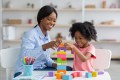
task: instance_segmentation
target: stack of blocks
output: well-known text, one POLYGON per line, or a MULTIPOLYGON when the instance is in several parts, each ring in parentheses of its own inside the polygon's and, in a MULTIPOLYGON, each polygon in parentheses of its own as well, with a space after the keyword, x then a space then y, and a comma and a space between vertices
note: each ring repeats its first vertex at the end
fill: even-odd
POLYGON ((59 48, 57 50, 57 71, 55 75, 57 79, 62 79, 62 75, 65 74, 66 74, 66 65, 67 61, 66 56, 66 47, 65 49, 64 44, 61 43, 59 46, 59 48))

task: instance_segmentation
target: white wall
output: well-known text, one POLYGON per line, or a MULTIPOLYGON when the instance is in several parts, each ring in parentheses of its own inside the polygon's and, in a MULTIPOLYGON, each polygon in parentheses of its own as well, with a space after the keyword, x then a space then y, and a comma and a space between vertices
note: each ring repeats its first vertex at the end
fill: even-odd
MULTIPOLYGON (((27 3, 33 3, 35 4, 35 8, 39 8, 44 5, 49 4, 52 2, 53 4, 58 6, 57 10, 58 9, 63 9, 66 8, 67 5, 70 1, 73 7, 74 8, 81 9, 82 7, 82 0, 42 0, 24 0, 26 1, 20 0, 2 0, 3 2, 3 7, 5 8, 8 1, 11 1, 12 6, 16 8, 25 8, 27 3), (43 2, 43 4, 40 3, 43 2)), ((82 15, 82 11, 60 11, 58 10, 58 15, 57 24, 68 25, 70 26, 61 27, 55 26, 55 28, 48 33, 51 35, 51 38, 54 38, 58 32, 61 32, 64 37, 67 37, 69 34, 69 27, 71 27, 71 20, 76 19, 77 22, 81 22, 83 17, 82 15)), ((115 22, 115 24, 120 24, 120 15, 119 17, 120 11, 85 11, 84 18, 85 21, 89 21, 94 20, 95 24, 97 24, 103 21, 110 20, 114 20, 115 22)), ((96 27, 96 29, 98 33, 98 40, 105 39, 117 39, 115 40, 120 41, 120 30, 119 32, 120 27, 96 27)), ((36 15, 37 15, 37 11, 16 11, 12 12, 14 11, 9 11, 7 12, 3 12, 3 23, 6 23, 6 19, 9 18, 18 18, 22 19, 22 23, 25 24, 29 18, 31 18, 35 19, 36 15)), ((108 43, 96 43, 98 44, 93 44, 98 48, 108 48, 112 50, 114 54, 119 54, 120 45, 119 45, 115 43, 110 44, 108 43)), ((20 39, 24 31, 31 29, 31 28, 24 26, 26 27, 16 27, 16 39, 20 39)), ((101 8, 101 1, 103 0, 86 0, 85 2, 85 6, 87 4, 96 4, 97 9, 98 8, 101 8)), ((116 3, 116 4, 120 3, 120 0, 107 0, 107 7, 108 9, 111 4, 112 3, 116 3)), ((8 43, 10 44, 4 44, 4 48, 9 47, 8 45, 17 46, 20 46, 20 44, 12 43, 8 43)))

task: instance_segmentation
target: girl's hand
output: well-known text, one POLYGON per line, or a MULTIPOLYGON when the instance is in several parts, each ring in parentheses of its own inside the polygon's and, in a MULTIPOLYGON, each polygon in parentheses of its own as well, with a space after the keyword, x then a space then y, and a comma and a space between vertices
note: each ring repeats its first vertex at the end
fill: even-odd
POLYGON ((69 43, 65 43, 64 46, 65 46, 67 50, 72 50, 74 46, 74 45, 69 43))

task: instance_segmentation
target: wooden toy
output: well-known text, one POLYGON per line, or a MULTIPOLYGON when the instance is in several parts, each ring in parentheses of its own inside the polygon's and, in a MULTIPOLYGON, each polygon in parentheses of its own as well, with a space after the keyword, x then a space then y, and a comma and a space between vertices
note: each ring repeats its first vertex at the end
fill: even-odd
POLYGON ((92 73, 90 72, 86 72, 85 77, 88 78, 92 78, 92 73))
POLYGON ((58 51, 62 50, 66 51, 66 48, 64 47, 60 47, 56 50, 58 51))
POLYGON ((48 76, 51 77, 55 76, 54 75, 54 72, 48 72, 48 76))
POLYGON ((105 73, 103 71, 99 71, 98 74, 99 75, 103 75, 105 73))
POLYGON ((80 72, 74 72, 71 74, 73 78, 82 76, 82 73, 80 72))
POLYGON ((55 73, 56 79, 62 79, 62 74, 60 73, 55 73))
POLYGON ((93 71, 95 72, 92 72, 92 77, 97 77, 98 76, 98 72, 97 71, 93 71))
POLYGON ((66 74, 66 70, 57 70, 57 73, 64 72, 62 73, 66 74))
POLYGON ((70 75, 63 75, 62 78, 62 80, 72 80, 72 76, 70 75))
POLYGON ((57 70, 66 70, 66 65, 58 65, 57 68, 57 70))

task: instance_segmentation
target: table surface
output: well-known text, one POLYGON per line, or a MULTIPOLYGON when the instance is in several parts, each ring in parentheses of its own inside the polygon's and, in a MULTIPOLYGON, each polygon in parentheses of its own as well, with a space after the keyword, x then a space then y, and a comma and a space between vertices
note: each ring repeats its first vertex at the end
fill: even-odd
MULTIPOLYGON (((51 79, 52 80, 56 80, 56 79, 55 75, 54 77, 47 77, 49 71, 33 71, 33 76, 32 77, 26 76, 28 77, 22 76, 17 77, 19 78, 15 78, 12 80, 18 80, 22 79, 26 80, 30 79, 28 80, 47 80, 51 79)), ((85 73, 87 72, 83 71, 82 72, 82 77, 77 77, 72 79, 75 80, 111 80, 111 78, 108 72, 105 71, 104 74, 100 75, 99 75, 96 77, 89 78, 85 78, 85 73)), ((76 72, 76 71, 67 71, 67 73, 65 74, 69 75, 74 72, 76 72)), ((54 73, 57 71, 53 71, 54 73)), ((80 71, 77 71, 77 73, 78 72, 80 71)))

